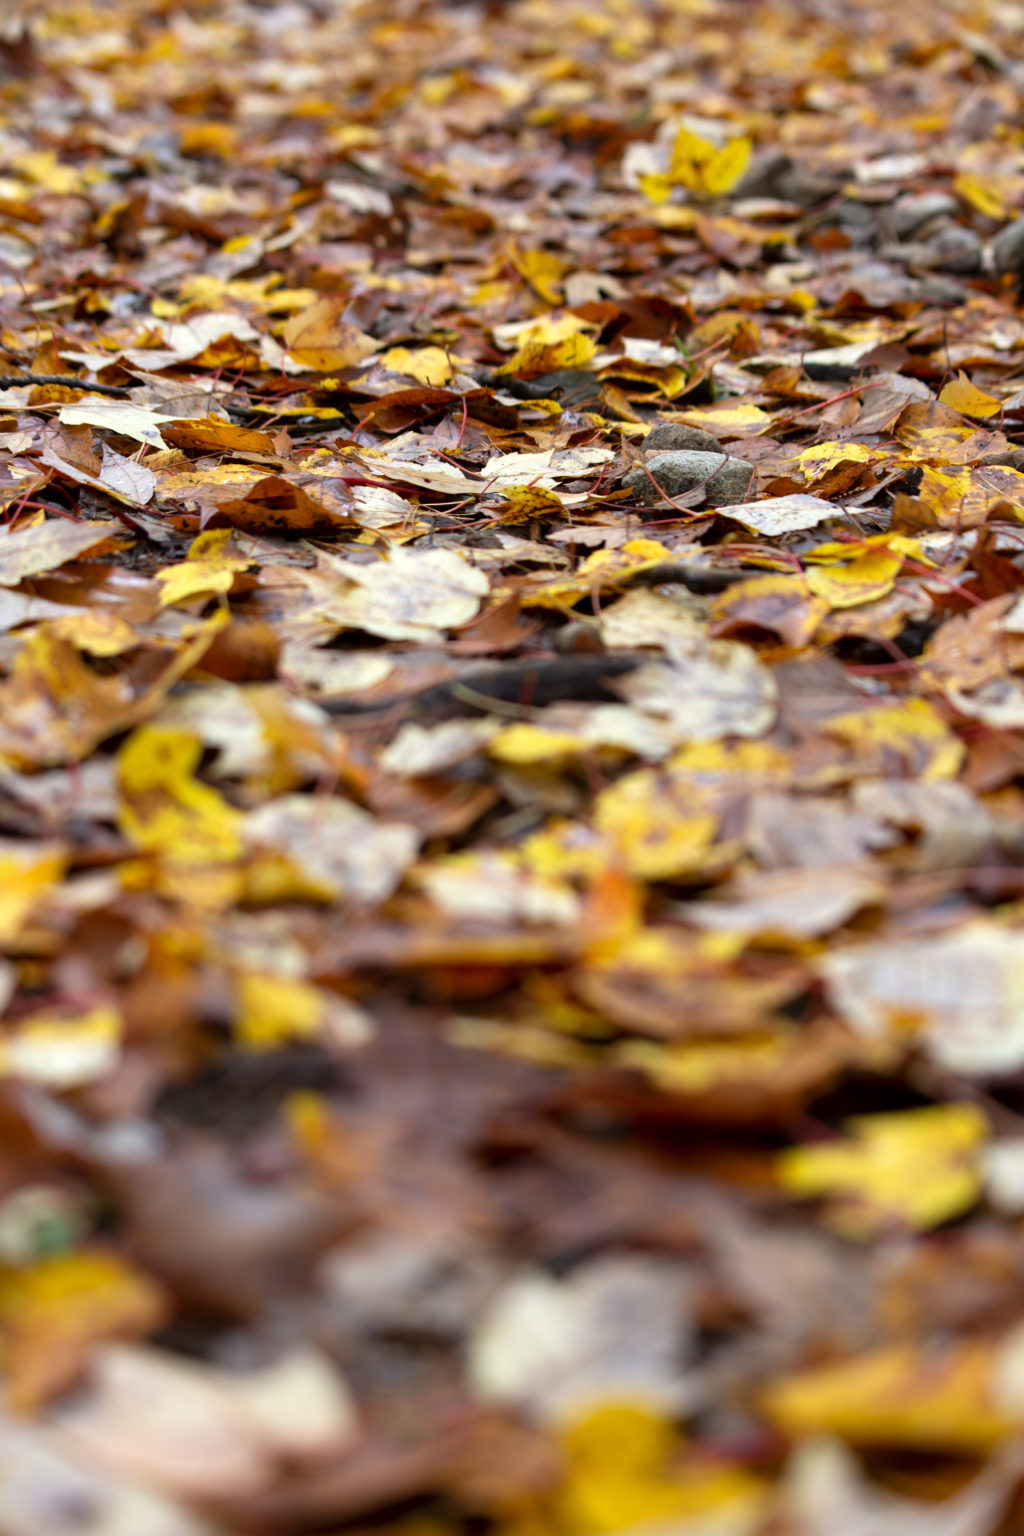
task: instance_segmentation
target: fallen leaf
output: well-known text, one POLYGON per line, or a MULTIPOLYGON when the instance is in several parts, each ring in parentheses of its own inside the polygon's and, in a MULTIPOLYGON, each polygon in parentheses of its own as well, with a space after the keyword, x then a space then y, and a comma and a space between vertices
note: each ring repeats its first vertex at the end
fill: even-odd
POLYGON ((879 1235, 900 1220, 919 1230, 936 1226, 969 1210, 981 1194, 982 1180, 978 1156, 990 1128, 984 1115, 972 1105, 945 1105, 881 1115, 861 1116, 845 1124, 850 1137, 842 1143, 822 1143, 787 1149, 778 1160, 779 1175, 785 1187, 799 1197, 825 1197, 828 1223, 847 1236, 864 1239, 879 1235))

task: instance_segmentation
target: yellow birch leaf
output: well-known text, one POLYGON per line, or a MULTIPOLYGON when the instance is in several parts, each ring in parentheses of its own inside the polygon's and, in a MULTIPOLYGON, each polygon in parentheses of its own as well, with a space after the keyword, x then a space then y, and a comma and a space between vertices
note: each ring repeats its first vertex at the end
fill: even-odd
POLYGON ((451 359, 442 347, 432 346, 415 349, 397 346, 387 350, 379 359, 382 366, 391 371, 411 378, 426 387, 443 387, 451 383, 453 371, 451 359))
POLYGON ((302 369, 319 372, 339 371, 357 365, 377 349, 377 342, 357 327, 343 321, 342 317, 350 300, 340 296, 323 296, 307 308, 292 316, 283 327, 282 335, 293 363, 302 369))
POLYGON ((514 355, 495 372, 499 375, 530 375, 584 367, 597 352, 597 344, 592 336, 579 331, 549 342, 538 335, 530 335, 523 341, 514 355))
POLYGON ((1006 220, 1012 216, 1013 209, 991 176, 983 176, 968 172, 961 172, 953 180, 953 191, 966 201, 973 209, 988 218, 1006 220))
POLYGON ((489 744, 488 753, 500 761, 519 766, 555 761, 587 749, 590 744, 584 734, 548 729, 525 722, 516 722, 499 731, 489 744))
POLYGON ((828 1197, 825 1220, 845 1236, 866 1239, 883 1234, 896 1219, 920 1231, 936 1227, 969 1209, 980 1196, 983 1180, 978 1155, 990 1132, 986 1118, 974 1105, 954 1104, 853 1118, 845 1123, 846 1140, 787 1148, 776 1163, 783 1186, 801 1198, 828 1197))
POLYGON ((234 530, 230 529, 204 531, 196 537, 184 561, 165 568, 157 573, 157 579, 161 584, 160 606, 166 606, 198 596, 208 596, 229 591, 237 573, 250 567, 253 561, 229 546, 234 530))
POLYGON ((584 597, 613 589, 640 571, 650 568, 671 557, 668 547, 655 540, 639 538, 627 542, 618 550, 598 550, 584 560, 575 573, 552 580, 540 578, 532 589, 524 583, 520 594, 523 605, 549 607, 560 609, 571 608, 584 597))
POLYGON ((664 204, 671 196, 674 184, 668 174, 653 172, 638 176, 638 184, 644 196, 651 202, 657 205, 664 204))
POLYGON ((702 171, 716 152, 716 146, 712 142, 693 132, 684 125, 678 131, 672 146, 668 171, 670 181, 695 191, 702 190, 702 171))
POLYGON ((241 854, 241 814, 228 804, 216 790, 193 777, 203 751, 201 742, 185 731, 156 725, 141 727, 132 734, 117 755, 122 802, 117 822, 125 835, 141 849, 184 866, 214 865, 234 860, 241 854))
POLYGON ((994 509, 1008 501, 1015 509, 1024 499, 1024 473, 1002 465, 981 465, 968 468, 940 469, 927 465, 923 468, 916 498, 928 511, 937 526, 944 528, 968 529, 980 526, 994 509))
POLYGON ((923 699, 910 698, 874 709, 853 711, 826 719, 821 726, 825 733, 849 742, 862 753, 878 761, 878 773, 901 777, 909 773, 923 782, 933 782, 956 777, 962 765, 966 749, 933 705, 923 699))
POLYGON ((160 1324, 164 1310, 163 1297, 153 1282, 115 1256, 93 1248, 48 1257, 25 1269, 0 1269, 0 1351, 5 1361, 9 1402, 20 1412, 30 1411, 51 1395, 71 1386, 87 1363, 92 1347, 106 1340, 144 1335, 160 1324))
POLYGON ((761 407, 751 403, 732 400, 724 400, 708 406, 688 408, 678 419, 686 424, 706 430, 716 435, 737 436, 761 433, 773 425, 773 417, 761 407))
POLYGON ((111 1071, 117 1064, 122 1030, 122 1018, 115 1008, 101 1005, 82 1014, 71 1015, 57 1011, 47 1011, 32 1015, 0 1039, 0 1073, 58 1090, 71 1089, 96 1080, 111 1071))
POLYGON ((938 1452, 977 1454, 991 1451, 1020 1427, 1019 1417, 1000 1406, 993 1390, 994 1345, 988 1340, 969 1340, 944 1350, 911 1344, 884 1347, 842 1362, 815 1367, 778 1382, 762 1396, 762 1406, 770 1419, 792 1436, 835 1434, 856 1445, 884 1445, 938 1452))
POLYGON ((672 147, 668 172, 669 181, 701 194, 715 196, 727 193, 737 184, 746 169, 752 150, 752 141, 745 137, 732 139, 720 148, 684 126, 679 129, 672 147))
POLYGON ((725 1518, 724 1528, 738 1536, 754 1528, 767 1488, 747 1472, 726 1467, 692 1449, 680 1463, 671 1455, 678 1442, 672 1424, 642 1402, 606 1402, 570 1423, 563 1437, 570 1471, 554 1503, 555 1528, 572 1536, 604 1536, 649 1524, 684 1533, 693 1517, 703 1530, 717 1528, 716 1517, 725 1518))
POLYGON ((877 600, 892 590, 903 563, 903 556, 898 552, 883 548, 874 548, 866 551, 850 562, 810 566, 805 573, 807 584, 812 593, 828 602, 830 608, 847 608, 877 600))
POLYGON ((7 945, 17 937, 30 913, 39 900, 62 879, 67 864, 66 854, 57 846, 27 845, 24 849, 9 840, 0 852, 0 944, 7 945))
POLYGON ((719 817, 698 807, 690 814, 685 813, 671 796, 658 793, 649 773, 642 771, 623 778, 598 794, 594 809, 595 828, 608 839, 626 872, 640 880, 668 879, 700 868, 716 836, 719 817))
POLYGON ((563 503, 556 493, 544 487, 525 485, 502 486, 501 494, 505 504, 494 521, 504 524, 513 524, 531 521, 536 517, 558 515, 564 512, 563 503))
POLYGON ((739 137, 731 140, 714 154, 702 169, 703 190, 709 194, 715 196, 727 194, 735 187, 745 173, 753 148, 752 141, 746 137, 739 137))
POLYGON ((253 1051, 274 1049, 290 1041, 310 1038, 317 1033, 324 1014, 323 998, 317 988, 301 980, 262 973, 246 973, 237 978, 237 998, 238 1008, 235 1030, 239 1043, 253 1051))
POLYGON ((606 840, 582 821, 561 820, 549 823, 525 839, 518 847, 520 860, 526 868, 543 877, 590 881, 598 877, 609 864, 609 848, 606 840))
POLYGON ((563 302, 562 279, 565 272, 565 263, 552 252, 538 249, 526 251, 514 246, 510 256, 511 265, 546 303, 554 306, 563 302))
POLYGON ((80 609, 52 621, 50 626, 51 633, 63 640, 73 643, 77 650, 98 657, 109 657, 122 654, 140 644, 140 636, 124 617, 114 612, 92 609, 80 609))
POLYGON ((238 125, 215 121, 199 121, 183 125, 180 138, 180 152, 185 155, 204 155, 211 154, 223 159, 232 155, 236 147, 239 131, 238 125))
POLYGON ((827 442, 810 446, 797 456, 800 465, 809 484, 821 478, 841 463, 870 463, 882 456, 880 452, 856 443, 827 442))
POLYGON ((940 402, 963 414, 979 418, 987 418, 997 414, 1002 409, 1000 400, 978 389, 968 378, 964 372, 960 371, 955 381, 951 381, 944 386, 938 397, 940 402))

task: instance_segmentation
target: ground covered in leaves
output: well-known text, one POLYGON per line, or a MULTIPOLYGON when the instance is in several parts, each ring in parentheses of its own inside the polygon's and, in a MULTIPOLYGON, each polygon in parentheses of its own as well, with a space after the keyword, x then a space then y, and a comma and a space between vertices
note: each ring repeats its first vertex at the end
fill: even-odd
POLYGON ((638 1528, 701 1536, 1006 1536, 1024 1528, 1024 432, 1024 6, 1006 0, 922 7, 820 0, 486 0, 125 2, 7 7, 0 36, 0 1299, 0 1527, 6 1536, 289 1536, 340 1530, 395 1536, 598 1536, 638 1528))

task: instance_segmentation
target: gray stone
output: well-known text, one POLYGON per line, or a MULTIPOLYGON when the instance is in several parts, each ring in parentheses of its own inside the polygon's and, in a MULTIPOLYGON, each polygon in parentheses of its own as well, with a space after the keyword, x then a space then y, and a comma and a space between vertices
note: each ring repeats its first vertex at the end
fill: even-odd
POLYGON ((1007 225, 994 240, 992 248, 993 260, 996 271, 1002 274, 1021 273, 1024 269, 1024 218, 1020 218, 1007 225))
POLYGON ((951 224, 929 238, 928 245, 933 254, 933 264, 945 270, 967 274, 979 270, 982 264, 982 247, 980 239, 974 231, 961 225, 951 224))
POLYGON ((897 199, 890 212, 890 225, 893 232, 899 239, 904 240, 920 231, 923 225, 937 217, 950 217, 958 211, 957 200, 947 193, 936 191, 905 195, 897 199))
POLYGON ((829 174, 821 173, 799 165, 793 165, 774 178, 774 194, 781 199, 809 208, 826 201, 838 192, 847 178, 841 173, 829 174))
POLYGON ((740 199, 752 197, 777 197, 780 179, 794 170, 794 161, 789 154, 775 150, 767 150, 753 156, 743 176, 733 191, 733 196, 740 199))
POLYGON ((645 468, 637 467, 624 478, 624 485, 634 493, 642 505, 659 505, 659 498, 652 477, 668 498, 674 499, 699 487, 703 492, 703 500, 708 506, 725 505, 741 502, 749 491, 754 475, 753 466, 746 461, 719 453, 695 451, 673 451, 656 454, 646 461, 645 468))
POLYGON ((713 435, 700 429, 677 422, 662 422, 655 425, 644 439, 641 445, 645 453, 688 450, 718 453, 723 452, 721 442, 713 435))

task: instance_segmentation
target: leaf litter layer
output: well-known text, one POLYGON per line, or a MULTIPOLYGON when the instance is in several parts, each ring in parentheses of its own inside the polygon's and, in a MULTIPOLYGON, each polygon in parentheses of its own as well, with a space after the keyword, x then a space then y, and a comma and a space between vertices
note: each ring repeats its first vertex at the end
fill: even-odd
POLYGON ((144 4, 13 7, 0 34, 0 997, 0 1370, 0 1525, 6 1533, 168 1536, 361 1530, 404 1536, 597 1536, 647 1525, 698 1536, 1005 1536, 1021 1527, 1024 1418, 1024 331, 1017 288, 1024 270, 1024 8, 610 0, 588 4, 144 4))

